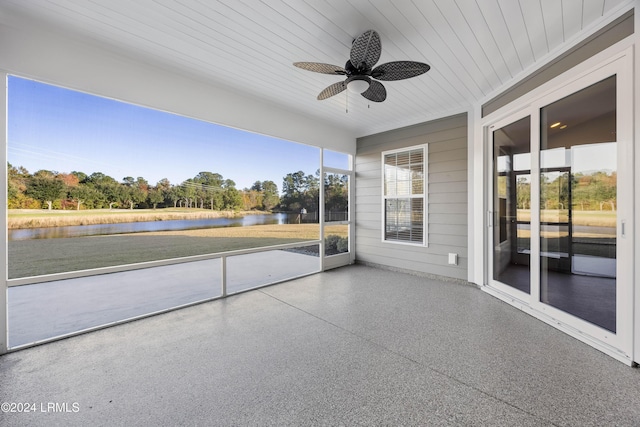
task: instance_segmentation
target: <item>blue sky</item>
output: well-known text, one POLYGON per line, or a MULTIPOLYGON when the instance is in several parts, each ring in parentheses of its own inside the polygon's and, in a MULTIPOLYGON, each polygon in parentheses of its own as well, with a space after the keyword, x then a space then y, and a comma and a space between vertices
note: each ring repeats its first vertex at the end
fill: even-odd
POLYGON ((8 95, 8 161, 14 166, 24 166, 31 174, 42 169, 64 172, 80 171, 86 173, 101 172, 119 181, 128 176, 145 178, 152 185, 164 177, 174 184, 178 184, 202 171, 214 172, 234 181, 239 189, 249 187, 256 181, 273 180, 281 191, 283 176, 302 169, 306 174, 314 174, 318 168, 320 152, 318 148, 247 132, 91 95, 16 77, 10 75, 8 95))

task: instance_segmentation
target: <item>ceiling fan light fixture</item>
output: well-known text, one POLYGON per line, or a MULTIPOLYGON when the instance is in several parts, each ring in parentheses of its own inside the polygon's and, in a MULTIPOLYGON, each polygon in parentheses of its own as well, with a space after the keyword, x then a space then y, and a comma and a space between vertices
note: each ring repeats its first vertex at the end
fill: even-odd
POLYGON ((361 79, 354 79, 347 84, 347 88, 350 92, 360 94, 364 92, 369 89, 370 84, 367 80, 361 79))

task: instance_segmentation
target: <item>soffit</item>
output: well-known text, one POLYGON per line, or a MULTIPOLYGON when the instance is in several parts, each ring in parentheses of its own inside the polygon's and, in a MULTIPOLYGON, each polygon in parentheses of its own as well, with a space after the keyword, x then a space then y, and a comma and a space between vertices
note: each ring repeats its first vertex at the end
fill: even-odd
POLYGON ((368 0, 227 0, 213 1, 191 0, 28 0, 1 0, 0 11, 6 9, 78 37, 82 37, 199 79, 262 99, 293 111, 301 112, 350 131, 358 137, 411 125, 463 111, 495 94, 547 61, 556 54, 592 32, 631 3, 627 0, 445 0, 384 1, 368 0), (318 93, 342 77, 307 72, 291 65, 298 61, 322 62, 342 66, 347 61, 352 40, 366 29, 375 29, 382 39, 382 53, 379 63, 401 60, 427 62, 432 68, 427 74, 407 80, 384 82, 389 97, 382 103, 370 102, 358 95, 342 93, 323 101, 315 100, 318 93))

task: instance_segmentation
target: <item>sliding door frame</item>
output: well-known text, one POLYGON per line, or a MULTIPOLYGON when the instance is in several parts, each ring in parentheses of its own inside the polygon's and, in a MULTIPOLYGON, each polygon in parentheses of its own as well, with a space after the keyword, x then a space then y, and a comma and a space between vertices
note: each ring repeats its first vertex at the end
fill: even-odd
MULTIPOLYGON (((494 138, 495 132, 509 125, 524 119, 529 118, 530 128, 530 151, 533 164, 533 135, 536 131, 532 122, 531 111, 528 109, 522 109, 489 125, 487 134, 488 140, 486 147, 488 153, 486 157, 488 162, 487 171, 488 192, 487 197, 487 223, 488 229, 486 251, 487 249, 487 283, 496 290, 510 297, 514 302, 518 302, 524 304, 529 304, 530 295, 525 292, 494 279, 495 247, 494 239, 495 231, 499 221, 498 212, 494 211, 495 186, 494 183, 495 176, 494 153, 494 138)), ((539 215, 533 204, 533 196, 530 208, 532 217, 531 224, 534 223, 534 215, 539 215)), ((534 234, 537 232, 532 225, 531 230, 531 245, 536 240, 534 234)), ((530 256, 529 270, 533 270, 534 257, 530 256)), ((532 175, 531 194, 533 194, 535 181, 532 175)), ((534 164, 530 167, 534 170, 534 164)), ((530 251, 533 253, 533 246, 530 251)))
POLYGON ((501 110, 501 116, 493 115, 483 123, 485 140, 484 146, 485 172, 488 186, 485 192, 486 219, 485 248, 487 252, 485 263, 486 278, 484 290, 581 340, 627 364, 633 364, 634 286, 634 235, 634 135, 633 48, 627 48, 578 73, 570 71, 553 80, 541 90, 532 92, 525 100, 517 101, 501 110), (616 332, 613 333, 561 310, 540 302, 540 142, 541 138, 540 119, 542 108, 605 79, 616 75, 616 121, 618 158, 617 217, 616 229, 617 235, 616 332), (495 216, 493 209, 493 173, 493 131, 530 115, 531 133, 531 255, 530 263, 531 289, 530 295, 493 280, 493 247, 495 216))

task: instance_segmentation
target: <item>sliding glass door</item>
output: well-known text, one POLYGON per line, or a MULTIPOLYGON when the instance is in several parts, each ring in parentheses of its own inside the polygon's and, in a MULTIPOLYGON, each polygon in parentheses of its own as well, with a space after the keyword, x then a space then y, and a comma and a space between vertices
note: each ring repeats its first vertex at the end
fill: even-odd
POLYGON ((540 301, 614 333, 616 332, 617 239, 618 208, 618 167, 616 119, 616 77, 612 76, 544 107, 540 111, 540 226, 540 301))
POLYGON ((633 191, 630 99, 623 89, 629 83, 619 64, 612 63, 532 102, 529 106, 489 127, 490 170, 489 219, 489 285, 501 294, 530 307, 552 322, 566 325, 616 348, 628 348, 630 344, 633 275, 632 264, 633 240, 631 236, 633 191))

